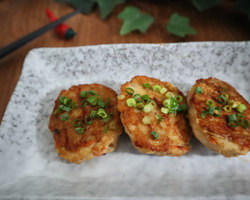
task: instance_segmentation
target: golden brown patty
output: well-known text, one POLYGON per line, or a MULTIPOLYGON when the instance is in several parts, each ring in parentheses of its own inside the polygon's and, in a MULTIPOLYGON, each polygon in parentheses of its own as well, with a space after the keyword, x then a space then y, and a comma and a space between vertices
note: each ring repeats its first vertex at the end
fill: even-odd
POLYGON ((128 134, 135 148, 142 153, 151 154, 162 155, 179 156, 189 151, 191 147, 189 144, 189 140, 191 136, 186 120, 186 114, 185 110, 188 108, 184 105, 186 101, 185 97, 181 91, 168 82, 162 82, 157 79, 144 76, 136 76, 131 81, 126 83, 121 86, 121 94, 118 98, 118 108, 121 113, 121 120, 125 128, 126 133, 128 134), (174 98, 180 94, 179 100, 184 99, 180 102, 176 103, 172 106, 175 111, 168 109, 166 103, 171 101, 175 101, 174 98), (165 99, 170 99, 165 102, 165 115, 161 110, 165 99), (136 105, 129 105, 131 102, 136 103, 136 105), (166 110, 173 113, 166 113, 166 110), (148 97, 142 95, 148 95, 148 97), (137 99, 134 102, 133 99, 137 99))
POLYGON ((79 164, 84 160, 88 160, 94 157, 103 155, 109 152, 114 151, 117 145, 118 136, 122 133, 122 127, 118 110, 117 109, 117 94, 111 89, 100 84, 87 84, 85 85, 72 86, 69 90, 62 90, 55 102, 55 106, 50 117, 49 128, 53 134, 55 142, 55 148, 59 155, 71 162, 79 164))
POLYGON ((206 147, 227 157, 242 155, 246 154, 249 150, 250 146, 250 131, 249 127, 250 117, 250 106, 246 100, 229 84, 215 78, 209 78, 207 79, 199 79, 189 92, 188 95, 189 118, 193 131, 198 140, 200 140, 206 147))

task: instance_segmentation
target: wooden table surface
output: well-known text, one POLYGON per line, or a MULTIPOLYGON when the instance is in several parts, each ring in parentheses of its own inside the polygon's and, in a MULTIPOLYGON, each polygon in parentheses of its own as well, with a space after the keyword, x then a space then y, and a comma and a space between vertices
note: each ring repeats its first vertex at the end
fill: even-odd
MULTIPOLYGON (((58 37, 54 31, 50 31, 0 60, 0 89, 1 93, 0 104, 0 122, 1 122, 4 112, 18 80, 21 72, 24 59, 26 55, 31 49, 39 47, 58 47, 121 43, 164 43, 177 42, 200 41, 244 41, 250 39, 250 28, 249 23, 246 17, 231 8, 231 2, 219 6, 203 12, 197 11, 188 0, 156 1, 151 0, 145 1, 140 0, 136 1, 129 1, 124 5, 117 6, 110 17, 103 21, 101 20, 97 8, 89 15, 78 14, 65 22, 72 27, 78 34, 71 40, 66 41, 58 37), (142 11, 153 15, 155 22, 149 29, 146 35, 136 32, 123 36, 119 35, 119 31, 122 23, 116 16, 123 10, 126 5, 133 5, 138 7, 142 11), (190 17, 192 26, 197 30, 198 34, 182 38, 172 35, 166 31, 166 23, 173 12, 177 12, 182 15, 190 17)), ((60 17, 74 10, 65 4, 57 3, 51 0, 0 0, 0 25, 1 29, 0 34, 0 48, 12 42, 30 32, 48 23, 48 20, 44 12, 46 8, 51 9, 56 16, 60 17)))

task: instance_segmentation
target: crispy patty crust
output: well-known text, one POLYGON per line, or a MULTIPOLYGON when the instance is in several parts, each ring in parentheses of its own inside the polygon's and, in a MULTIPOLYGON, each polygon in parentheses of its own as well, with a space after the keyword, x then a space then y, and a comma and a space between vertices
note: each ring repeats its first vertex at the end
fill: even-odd
POLYGON ((112 89, 100 84, 87 84, 83 85, 73 86, 67 90, 62 90, 55 102, 55 105, 49 121, 49 128, 54 136, 55 146, 56 150, 61 157, 71 162, 79 164, 84 160, 88 160, 115 150, 119 136, 122 132, 122 125, 120 121, 120 115, 117 109, 117 94, 112 89))
POLYGON ((126 132, 129 136, 134 147, 139 151, 143 153, 160 155, 179 156, 188 152, 191 148, 189 141, 191 134, 186 119, 186 99, 182 92, 171 84, 167 82, 163 82, 157 79, 144 76, 135 76, 131 81, 126 83, 121 86, 121 94, 118 98, 118 109, 121 113, 121 120, 126 132), (174 111, 167 108, 166 102, 171 100, 175 103, 173 107, 174 111), (179 103, 173 101, 177 95, 179 103), (163 103, 166 99, 170 99, 165 102, 166 107, 164 107, 163 103), (132 100, 136 98, 136 105, 134 105, 135 101, 132 100), (163 107, 163 112, 161 111, 163 107))
POLYGON ((250 105, 232 86, 227 83, 215 78, 210 78, 197 80, 195 84, 188 93, 189 119, 194 134, 198 140, 208 148, 221 154, 227 157, 242 155, 246 154, 249 150, 250 146, 250 131, 249 127, 250 115, 250 105))

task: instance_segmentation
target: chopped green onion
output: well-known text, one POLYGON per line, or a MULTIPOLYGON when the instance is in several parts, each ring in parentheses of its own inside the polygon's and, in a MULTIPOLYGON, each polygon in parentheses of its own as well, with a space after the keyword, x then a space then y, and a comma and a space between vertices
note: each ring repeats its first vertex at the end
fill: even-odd
POLYGON ((153 109, 152 105, 148 104, 144 106, 143 109, 144 112, 149 112, 153 109))
POLYGON ((228 115, 228 120, 229 122, 233 121, 237 121, 237 115, 235 114, 230 114, 232 115, 228 115))
POLYGON ((118 100, 123 100, 125 97, 125 95, 120 95, 116 98, 118 98, 118 100))
POLYGON ((93 120, 91 116, 85 116, 85 122, 87 125, 91 125, 93 122, 93 120))
POLYGON ((141 103, 137 103, 136 106, 137 109, 142 110, 144 105, 144 104, 140 102, 141 103))
POLYGON ((71 108, 64 105, 60 105, 58 108, 61 110, 68 112, 72 111, 71 110, 71 108))
POLYGON ((188 108, 189 107, 185 104, 181 104, 179 107, 179 111, 186 111, 188 108))
POLYGON ((159 138, 159 134, 157 132, 153 131, 152 130, 151 135, 153 135, 154 139, 158 139, 159 138))
POLYGON ((168 114, 169 110, 168 108, 162 107, 161 110, 162 113, 167 114, 168 114))
POLYGON ((179 105, 175 99, 174 98, 170 98, 170 103, 169 108, 172 110, 178 110, 179 105))
POLYGON ((85 129, 84 127, 78 127, 74 129, 76 130, 75 131, 79 134, 83 134, 85 129))
POLYGON ((246 109, 247 108, 244 104, 240 104, 239 106, 238 104, 237 110, 238 112, 243 113, 246 109))
POLYGON ((55 115, 61 112, 61 109, 59 107, 54 111, 53 115, 55 115))
POLYGON ((163 119, 161 115, 159 114, 157 114, 156 117, 158 121, 159 124, 162 120, 163 119))
POLYGON ((126 101, 127 105, 130 107, 135 107, 136 106, 136 102, 135 99, 131 98, 128 98, 126 101))
POLYGON ((238 120, 242 120, 244 117, 242 113, 237 113, 236 115, 238 120))
POLYGON ((95 118, 97 115, 97 111, 92 110, 90 114, 91 119, 92 118, 95 118))
POLYGON ((108 115, 107 113, 106 113, 104 109, 100 108, 99 108, 97 112, 97 115, 104 119, 109 116, 108 115))
POLYGON ((82 98, 86 98, 88 94, 88 92, 86 91, 82 91, 81 90, 80 95, 82 98))
POLYGON ((229 112, 233 111, 232 110, 232 107, 229 105, 227 105, 223 107, 224 111, 229 112))
POLYGON ((208 101, 207 99, 206 105, 210 106, 214 106, 214 101, 210 99, 208 101))
POLYGON ((82 121, 81 123, 80 119, 74 119, 73 122, 72 126, 74 127, 78 127, 82 126, 82 121))
POLYGON ((146 116, 142 119, 142 122, 145 124, 151 124, 151 122, 150 117, 146 116))
POLYGON ((141 100, 141 96, 138 94, 134 94, 133 97, 136 101, 136 102, 140 102, 141 100))
POLYGON ((88 93, 92 95, 96 95, 97 93, 93 90, 89 90, 88 93))
POLYGON ((102 108, 105 108, 106 104, 103 100, 99 99, 97 101, 97 105, 102 108))
POLYGON ((214 110, 215 108, 213 116, 214 116, 218 117, 221 116, 221 108, 219 107, 215 107, 214 110))
POLYGON ((109 115, 105 118, 101 120, 106 123, 110 121, 111 121, 113 114, 111 113, 109 114, 107 114, 109 115))
POLYGON ((208 112, 204 110, 204 111, 201 112, 201 118, 204 119, 205 119, 207 114, 208 114, 208 112))
POLYGON ((195 93, 198 94, 202 94, 203 92, 203 91, 202 87, 196 87, 195 89, 195 93))
POLYGON ((234 103, 234 100, 228 100, 228 104, 231 105, 234 103))
POLYGON ((167 108, 170 106, 170 99, 165 99, 163 102, 163 106, 167 108))
POLYGON ((231 121, 228 123, 231 127, 235 128, 239 126, 239 122, 237 121, 231 121))
POLYGON ((151 101, 152 102, 148 102, 150 103, 148 104, 152 106, 152 108, 155 108, 157 105, 155 101, 151 101))
POLYGON ((168 92, 164 95, 168 98, 170 98, 175 96, 174 93, 170 92, 168 92))
POLYGON ((178 95, 173 98, 177 101, 175 102, 179 102, 178 103, 182 102, 183 98, 182 96, 178 95))
POLYGON ((248 120, 244 120, 241 122, 241 126, 246 129, 250 128, 249 127, 249 123, 248 120))
POLYGON ((94 106, 97 105, 97 101, 98 101, 97 97, 93 96, 91 96, 87 98, 87 102, 94 106))
POLYGON ((60 119, 63 121, 67 121, 69 119, 69 115, 67 113, 63 113, 65 114, 60 115, 60 119))
POLYGON ((229 97, 229 95, 225 93, 223 93, 222 96, 224 96, 226 99, 226 101, 229 97))
POLYGON ((104 127, 104 132, 107 133, 108 131, 108 125, 106 123, 104 127))
POLYGON ((145 83, 143 84, 145 88, 149 88, 150 87, 150 83, 145 83))
POLYGON ((237 108, 241 103, 238 101, 234 101, 232 105, 232 108, 237 108))
POLYGON ((152 87, 153 91, 155 91, 160 92, 161 88, 159 85, 153 85, 152 87))
POLYGON ((225 105, 227 101, 227 99, 225 95, 223 93, 221 96, 220 94, 217 98, 217 102, 220 104, 225 105))
POLYGON ((146 94, 142 96, 141 99, 141 100, 147 102, 145 103, 149 103, 151 101, 150 97, 146 94))
POLYGON ((65 96, 61 96, 60 98, 59 96, 59 102, 64 105, 69 105, 72 101, 72 99, 70 99, 65 96))
POLYGON ((213 115, 215 110, 215 108, 211 106, 209 106, 208 111, 207 110, 208 114, 213 115))
POLYGON ((127 94, 132 95, 134 94, 134 90, 131 88, 126 88, 125 90, 127 94))
POLYGON ((164 86, 160 91, 161 94, 163 94, 167 92, 167 90, 164 86))

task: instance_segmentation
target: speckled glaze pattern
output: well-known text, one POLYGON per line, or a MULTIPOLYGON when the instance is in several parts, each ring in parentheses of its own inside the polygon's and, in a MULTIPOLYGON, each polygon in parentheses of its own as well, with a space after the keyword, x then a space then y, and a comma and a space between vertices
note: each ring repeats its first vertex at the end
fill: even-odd
POLYGON ((66 89, 75 84, 94 83, 100 83, 112 88, 118 92, 121 84, 129 80, 136 75, 146 75, 171 82, 177 86, 185 93, 194 84, 196 79, 214 76, 231 84, 250 102, 250 42, 210 42, 206 43, 150 44, 127 44, 92 46, 69 48, 41 48, 30 51, 25 60, 21 76, 7 108, 0 129, 0 199, 144 199, 242 199, 250 199, 250 154, 230 159, 216 154, 208 150, 193 138, 191 142, 193 147, 189 153, 181 157, 162 157, 140 154, 133 147, 127 135, 122 133, 117 150, 104 156, 76 165, 65 161, 58 156, 54 149, 53 138, 47 127, 50 114, 54 105, 54 101, 62 89, 66 89))

